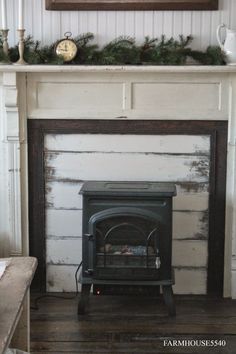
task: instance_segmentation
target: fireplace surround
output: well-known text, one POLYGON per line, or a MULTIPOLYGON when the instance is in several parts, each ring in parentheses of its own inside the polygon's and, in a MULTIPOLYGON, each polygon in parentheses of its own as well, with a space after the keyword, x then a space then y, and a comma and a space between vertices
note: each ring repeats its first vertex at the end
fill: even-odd
MULTIPOLYGON (((95 120, 103 120, 105 126, 109 126, 108 119, 120 125, 137 123, 140 130, 143 121, 146 125, 150 121, 169 121, 175 119, 177 132, 178 126, 188 134, 188 127, 190 120, 201 125, 201 121, 223 123, 229 123, 227 154, 228 158, 226 192, 226 227, 224 273, 224 296, 235 296, 236 279, 234 230, 235 230, 235 122, 236 109, 235 98, 236 85, 235 68, 231 67, 154 67, 143 68, 133 67, 40 67, 17 67, 4 66, 1 70, 0 89, 2 94, 1 107, 1 169, 4 173, 1 177, 1 204, 7 206, 1 212, 1 241, 5 243, 7 254, 16 255, 29 253, 28 185, 32 170, 28 175, 28 159, 27 155, 28 141, 34 138, 34 134, 27 137, 27 118, 32 122, 37 123, 41 130, 38 142, 40 146, 45 131, 41 119, 49 122, 51 131, 56 131, 59 126, 58 122, 67 121, 76 119, 91 122, 95 120), (98 99, 93 99, 98 91, 98 99), (92 99, 94 104, 90 105, 92 99)), ((219 199, 215 199, 214 192, 211 200, 215 202, 219 215, 224 215, 224 194, 220 192, 219 199)), ((42 195, 37 201, 39 206, 38 217, 42 219, 42 195)), ((219 135, 217 130, 210 133, 212 141, 217 140, 219 135)), ((211 154, 217 156, 221 150, 216 145, 211 154)), ((38 161, 42 161, 35 148, 32 153, 38 161)), ((215 188, 219 188, 219 181, 215 180, 215 188)), ((29 197, 35 197, 30 188, 29 197)), ((220 167, 216 162, 212 169, 220 167)), ((215 268, 213 262, 210 268, 215 268)), ((100 130, 103 124, 99 124, 100 130)), ((68 130, 73 131, 72 127, 68 130)), ((81 130, 86 131, 85 127, 81 130)))
POLYGON ((98 182, 85 182, 80 192, 83 197, 83 237, 82 270, 80 278, 82 289, 77 312, 81 314, 85 312, 92 283, 97 286, 97 293, 102 293, 99 289, 99 285, 119 285, 162 286, 163 295, 170 315, 175 315, 175 309, 172 290, 174 279, 172 265, 172 197, 176 195, 176 188, 173 184, 167 183, 133 182, 98 182))

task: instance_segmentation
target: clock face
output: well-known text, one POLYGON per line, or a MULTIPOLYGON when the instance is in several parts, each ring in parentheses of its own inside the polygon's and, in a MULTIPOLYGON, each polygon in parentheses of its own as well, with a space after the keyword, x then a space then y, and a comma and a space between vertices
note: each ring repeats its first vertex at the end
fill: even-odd
POLYGON ((77 47, 74 41, 69 39, 64 39, 66 40, 62 40, 57 44, 56 49, 56 54, 61 56, 63 57, 65 62, 68 62, 74 59, 77 53, 77 47))

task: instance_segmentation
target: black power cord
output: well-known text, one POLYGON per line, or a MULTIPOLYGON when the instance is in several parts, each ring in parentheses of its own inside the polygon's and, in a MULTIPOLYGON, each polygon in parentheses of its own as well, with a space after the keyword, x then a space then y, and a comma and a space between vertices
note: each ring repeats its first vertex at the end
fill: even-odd
POLYGON ((78 272, 82 265, 82 261, 81 261, 77 268, 77 269, 75 273, 76 291, 75 295, 71 297, 60 296, 58 295, 47 294, 39 296, 34 300, 34 306, 31 306, 30 309, 35 310, 39 310, 39 308, 38 304, 41 299, 46 298, 53 298, 69 300, 75 299, 78 295, 79 292, 78 287, 78 272))

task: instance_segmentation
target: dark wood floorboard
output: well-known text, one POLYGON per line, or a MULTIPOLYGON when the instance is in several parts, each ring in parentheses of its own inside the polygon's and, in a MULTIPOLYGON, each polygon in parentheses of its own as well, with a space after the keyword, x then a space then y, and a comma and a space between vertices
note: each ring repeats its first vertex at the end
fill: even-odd
MULTIPOLYGON (((218 299, 195 296, 176 296, 177 317, 173 318, 168 317, 166 309, 161 298, 150 298, 104 296, 98 297, 91 295, 89 313, 83 316, 77 316, 77 299, 66 300, 55 298, 46 298, 39 300, 39 310, 31 310, 31 354, 50 354, 75 353, 94 354, 98 353, 111 354, 149 354, 153 353, 170 354, 174 353, 181 354, 210 354, 236 354, 236 301, 225 299, 218 299), (226 340, 226 346, 208 347, 164 346, 164 340, 226 340)), ((36 296, 32 295, 32 307, 36 296)))

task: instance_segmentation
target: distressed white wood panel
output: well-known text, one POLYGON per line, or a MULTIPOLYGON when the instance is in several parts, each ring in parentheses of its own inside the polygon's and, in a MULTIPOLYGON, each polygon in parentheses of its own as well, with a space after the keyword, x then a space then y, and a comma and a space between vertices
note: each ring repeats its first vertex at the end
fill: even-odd
POLYGON ((82 259, 82 239, 80 238, 76 238, 74 239, 47 239, 46 242, 46 260, 47 264, 65 264, 76 265, 80 263, 82 259))
POLYGON ((50 236, 73 237, 77 237, 82 235, 82 210, 67 210, 66 212, 62 210, 47 209, 46 214, 46 237, 50 236))
POLYGON ((60 134, 47 134, 45 137, 45 150, 57 151, 92 152, 96 151, 105 152, 138 152, 163 153, 186 154, 202 154, 210 155, 210 136, 182 135, 122 135, 114 134, 110 135, 106 134, 60 134))
POLYGON ((37 109, 60 109, 64 110, 68 109, 71 110, 79 108, 82 112, 83 110, 94 111, 99 110, 101 111, 121 109, 123 108, 123 94, 124 84, 120 83, 71 83, 66 82, 62 83, 38 83, 36 95, 37 95, 37 109))
MULTIPOLYGON (((192 268, 188 269, 184 268, 182 269, 175 269, 175 277, 174 294, 206 294, 206 285, 207 273, 205 269, 199 268, 192 268)), ((71 292, 76 290, 75 283, 75 273, 78 266, 70 265, 47 265, 47 291, 52 292, 71 292)))
MULTIPOLYGON (((60 209, 82 209, 82 197, 79 192, 84 182, 80 182, 58 181, 53 179, 46 182, 46 204, 47 208, 60 209)), ((177 211, 206 211, 208 208, 208 202, 209 194, 207 191, 207 184, 202 185, 196 184, 194 192, 190 192, 185 187, 180 185, 176 185, 177 189, 177 196, 173 200, 173 209, 177 211)))
POLYGON ((197 268, 192 268, 188 269, 185 268, 181 269, 175 269, 175 284, 173 288, 175 294, 206 294, 207 288, 207 272, 205 269, 197 268))
MULTIPOLYGON (((140 174, 140 168, 144 166, 143 161, 150 157, 179 159, 184 157, 193 161, 190 169, 197 166, 196 160, 200 159, 207 164, 209 160, 209 150, 210 144, 209 137, 193 136, 188 137, 184 136, 132 136, 84 135, 79 135, 71 135, 71 140, 69 135, 47 135, 45 141, 46 167, 49 173, 46 185, 48 206, 47 213, 51 211, 60 212, 53 217, 55 225, 58 220, 68 220, 67 213, 75 212, 75 217, 70 217, 69 227, 75 223, 82 224, 82 215, 80 210, 69 210, 73 209, 81 209, 82 205, 81 198, 78 194, 83 179, 80 174, 81 170, 84 174, 85 180, 91 179, 81 165, 81 158, 95 156, 95 161, 86 160, 85 166, 92 165, 96 173, 94 179, 111 179, 110 173, 106 174, 106 178, 101 178, 99 165, 112 170, 111 159, 115 165, 119 166, 120 178, 115 170, 114 180, 127 178, 127 167, 131 162, 121 163, 123 156, 131 156, 133 166, 134 157, 143 158, 139 164, 139 169, 134 171, 135 175, 140 174), (71 170, 67 168, 70 164, 77 169, 76 175, 71 176, 71 170), (67 160, 69 156, 73 156, 72 160, 67 160), (118 160, 114 161, 115 156, 119 156, 118 160), (95 151, 101 150, 100 154, 95 151), (96 158, 101 155, 101 159, 96 158)), ((177 183, 178 195, 175 199, 174 226, 173 261, 178 267, 177 272, 181 269, 184 273, 185 278, 189 276, 189 271, 197 274, 195 287, 190 290, 187 283, 182 289, 182 293, 204 293, 206 285, 202 276, 207 265, 207 230, 208 218, 205 212, 208 208, 208 172, 205 183, 199 183, 199 175, 194 184, 187 174, 185 183, 177 183), (205 241, 200 239, 205 237, 205 241)), ((71 239, 67 229, 63 227, 69 223, 64 221, 62 227, 59 221, 59 228, 57 224, 51 233, 48 233, 47 245, 48 263, 61 263, 57 266, 47 265, 47 272, 52 275, 52 280, 57 280, 56 286, 49 287, 52 291, 73 290, 73 281, 74 275, 71 266, 66 267, 64 274, 67 278, 67 272, 71 269, 71 276, 63 283, 62 268, 61 264, 76 263, 78 255, 78 249, 67 252, 77 238, 71 239), (53 267, 54 273, 50 271, 53 267)), ((144 180, 149 180, 153 177, 155 181, 157 177, 155 169, 150 168, 144 180)), ((169 171, 173 165, 168 159, 165 170, 169 171)), ((135 180, 134 174, 127 179, 135 180)), ((178 173, 175 166, 175 179, 178 173)), ((201 170, 202 162, 199 166, 201 170)))
POLYGON ((46 207, 54 209, 65 209, 63 210, 72 209, 82 209, 82 197, 79 192, 83 184, 81 181, 81 183, 75 182, 76 183, 64 182, 53 181, 49 182, 46 182, 46 207))
MULTIPOLYGON (((75 273, 77 269, 77 266, 71 265, 70 266, 66 265, 47 265, 46 284, 46 291, 51 292, 76 292, 75 273)), ((78 284, 79 286, 79 291, 80 289, 80 284, 78 284)))
POLYGON ((203 267, 207 268, 208 252, 208 248, 207 241, 201 240, 183 240, 185 241, 178 240, 174 240, 173 243, 173 261, 172 259, 173 266, 186 267, 203 267))
POLYGON ((209 114, 209 112, 216 112, 221 110, 221 87, 220 83, 186 82, 180 82, 162 83, 133 83, 132 88, 132 109, 140 111, 158 112, 158 116, 162 115, 164 116, 177 114, 178 117, 181 114, 185 116, 190 114, 194 115, 196 112, 200 115, 209 114))
POLYGON ((69 153, 60 153, 49 153, 45 154, 47 168, 46 166, 47 179, 51 176, 56 179, 99 180, 117 180, 130 181, 128 180, 139 181, 145 180, 154 181, 191 181, 204 182, 208 181, 209 171, 209 158, 205 156, 197 156, 153 155, 129 153, 69 153))
POLYGON ((178 211, 178 210, 187 211, 187 210, 192 211, 204 211, 208 210, 209 204, 209 199, 208 184, 200 185, 202 184, 197 184, 194 186, 196 190, 192 191, 190 190, 185 187, 189 187, 188 183, 187 185, 176 185, 177 189, 177 195, 173 200, 173 210, 178 211))
POLYGON ((184 211, 179 212, 175 211, 173 214, 173 238, 176 239, 187 239, 192 238, 199 239, 197 238, 206 239, 208 238, 208 213, 206 212, 188 212, 190 211, 182 212, 184 211))
MULTIPOLYGON (((173 240, 173 265, 179 267, 207 267, 207 242, 200 240, 191 240, 179 241, 173 240)), ((46 262, 52 264, 74 264, 78 264, 82 259, 82 238, 66 239, 55 239, 51 238, 46 240, 46 246, 47 250, 46 255, 46 262)))

